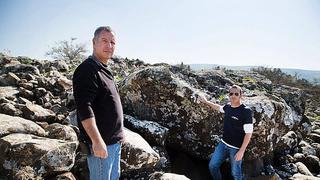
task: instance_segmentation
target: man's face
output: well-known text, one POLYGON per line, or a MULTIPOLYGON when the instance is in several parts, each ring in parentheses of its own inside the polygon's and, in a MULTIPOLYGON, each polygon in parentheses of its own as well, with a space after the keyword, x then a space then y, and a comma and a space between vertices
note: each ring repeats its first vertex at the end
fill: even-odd
POLYGON ((236 103, 240 102, 241 94, 240 95, 240 90, 236 88, 233 88, 229 90, 229 96, 230 100, 232 103, 236 103))
POLYGON ((95 56, 97 56, 97 58, 103 61, 105 61, 111 58, 114 52, 115 46, 115 38, 112 32, 102 31, 98 37, 93 39, 93 48, 95 56))

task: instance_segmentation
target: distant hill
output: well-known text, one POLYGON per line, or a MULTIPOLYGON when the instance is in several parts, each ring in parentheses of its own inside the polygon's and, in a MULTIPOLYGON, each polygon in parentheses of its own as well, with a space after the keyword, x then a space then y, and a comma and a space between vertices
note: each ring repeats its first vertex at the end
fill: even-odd
MULTIPOLYGON (((280 68, 282 72, 292 75, 294 75, 297 73, 299 79, 305 79, 312 83, 314 83, 314 79, 318 79, 319 82, 320 80, 320 71, 304 70, 300 69, 296 69, 280 68)), ((258 67, 259 66, 226 66, 214 64, 189 64, 191 68, 192 69, 197 71, 202 69, 206 69, 205 70, 214 68, 218 66, 221 68, 224 68, 234 70, 250 70, 250 69, 258 67)))

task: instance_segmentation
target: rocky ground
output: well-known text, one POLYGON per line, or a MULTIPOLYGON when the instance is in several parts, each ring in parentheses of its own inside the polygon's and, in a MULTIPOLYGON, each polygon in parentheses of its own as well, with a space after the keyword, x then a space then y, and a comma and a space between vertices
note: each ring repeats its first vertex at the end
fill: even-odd
MULTIPOLYGON (((319 102, 315 101, 312 96, 297 88, 274 84, 263 76, 254 72, 244 71, 217 70, 194 72, 183 66, 173 66, 165 64, 150 65, 138 60, 117 58, 108 63, 114 73, 119 88, 125 114, 125 131, 126 141, 122 147, 121 167, 122 171, 121 179, 211 179, 207 167, 208 161, 222 133, 222 114, 215 112, 198 102, 197 95, 203 94, 213 101, 222 104, 228 101, 227 93, 230 85, 238 84, 243 87, 245 96, 243 103, 251 107, 254 113, 254 133, 244 158, 244 168, 246 179, 320 179, 320 123, 317 119, 319 102)), ((0 53, 0 179, 87 179, 86 156, 80 151, 78 137, 79 132, 75 118, 75 109, 72 91, 72 74, 74 69, 79 62, 52 61, 41 61, 23 57, 10 57, 0 53)), ((229 165, 227 161, 222 167, 224 180, 230 178, 229 165)))

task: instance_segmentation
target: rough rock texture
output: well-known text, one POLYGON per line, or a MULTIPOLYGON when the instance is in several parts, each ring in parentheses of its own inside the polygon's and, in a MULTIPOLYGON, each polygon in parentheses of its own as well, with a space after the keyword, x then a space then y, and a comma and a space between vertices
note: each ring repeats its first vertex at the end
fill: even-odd
POLYGON ((157 172, 153 173, 149 179, 150 180, 191 180, 185 176, 177 174, 171 173, 166 173, 157 172))
MULTIPOLYGON (((212 152, 212 146, 216 141, 219 135, 222 134, 222 114, 213 111, 207 107, 198 103, 195 99, 201 91, 190 86, 190 84, 181 78, 179 74, 174 74, 169 67, 157 67, 147 68, 133 73, 120 84, 120 90, 125 112, 134 116, 140 119, 147 119, 156 122, 169 129, 169 135, 167 139, 170 146, 179 147, 183 150, 197 157, 207 159, 212 152)), ((246 97, 244 103, 250 107, 254 112, 255 127, 252 141, 249 146, 247 155, 250 160, 268 154, 274 150, 276 144, 285 133, 295 125, 301 121, 301 116, 290 107, 286 103, 283 99, 266 94, 261 94, 258 96, 246 97)))
POLYGON ((54 139, 50 139, 42 137, 26 134, 18 133, 13 134, 0 138, 0 151, 2 155, 0 157, 0 164, 2 164, 1 169, 5 170, 9 172, 13 172, 29 165, 34 171, 37 176, 45 177, 45 176, 59 172, 68 171, 73 167, 75 158, 75 154, 78 144, 76 141, 70 142, 54 139))
POLYGON ((166 128, 162 126, 155 122, 149 121, 142 121, 134 118, 134 117, 127 115, 125 115, 124 118, 124 126, 131 130, 138 133, 139 134, 150 143, 152 143, 163 146, 165 145, 165 141, 168 133, 168 128, 166 128))
POLYGON ((48 131, 48 137, 52 138, 53 139, 58 139, 68 141, 76 141, 78 140, 77 135, 73 128, 69 126, 65 125, 63 125, 56 123, 52 123, 54 124, 51 124, 44 130, 48 131))
POLYGON ((151 169, 157 164, 160 159, 160 158, 159 154, 155 152, 145 140, 138 134, 131 131, 127 129, 125 129, 125 141, 122 146, 121 160, 121 164, 122 172, 125 175, 134 174, 138 174, 139 172, 143 172, 149 169, 151 169))
POLYGON ((55 113, 52 111, 48 109, 44 108, 41 106, 34 104, 26 104, 22 110, 23 112, 23 116, 28 119, 36 121, 53 121, 55 118, 55 113))
POLYGON ((35 123, 29 120, 28 120, 18 117, 9 116, 4 114, 0 114, 0 137, 2 137, 8 135, 12 133, 22 133, 31 134, 39 136, 44 136, 46 135, 45 130, 35 123))

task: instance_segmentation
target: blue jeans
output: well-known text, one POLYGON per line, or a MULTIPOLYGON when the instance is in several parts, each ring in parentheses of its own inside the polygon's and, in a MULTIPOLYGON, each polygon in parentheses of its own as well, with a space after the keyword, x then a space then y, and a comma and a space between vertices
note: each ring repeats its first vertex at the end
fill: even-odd
POLYGON ((220 167, 223 162, 228 158, 229 158, 231 165, 231 169, 233 178, 236 180, 241 180, 243 179, 242 174, 242 167, 241 169, 242 164, 242 160, 236 162, 234 157, 237 152, 238 152, 238 149, 234 148, 228 146, 222 142, 220 142, 217 147, 216 147, 214 152, 209 163, 209 170, 214 180, 220 180, 222 179, 220 171, 220 167))
POLYGON ((95 157, 92 150, 92 147, 90 147, 91 154, 87 156, 88 168, 89 168, 90 180, 118 180, 120 175, 120 162, 121 150, 121 146, 120 142, 112 145, 107 145, 108 157, 104 159, 104 158, 95 157))

